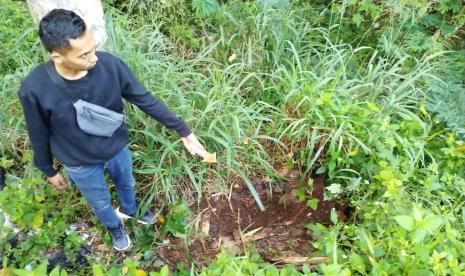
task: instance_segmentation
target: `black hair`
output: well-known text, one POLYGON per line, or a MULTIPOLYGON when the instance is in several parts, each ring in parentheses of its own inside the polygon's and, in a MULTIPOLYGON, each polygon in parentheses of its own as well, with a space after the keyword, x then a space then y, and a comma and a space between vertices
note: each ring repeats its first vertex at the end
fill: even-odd
POLYGON ((70 46, 69 39, 75 39, 83 35, 86 29, 86 25, 82 18, 72 11, 61 9, 53 9, 42 18, 39 25, 39 36, 44 47, 50 52, 54 50, 64 50, 69 49, 70 46))

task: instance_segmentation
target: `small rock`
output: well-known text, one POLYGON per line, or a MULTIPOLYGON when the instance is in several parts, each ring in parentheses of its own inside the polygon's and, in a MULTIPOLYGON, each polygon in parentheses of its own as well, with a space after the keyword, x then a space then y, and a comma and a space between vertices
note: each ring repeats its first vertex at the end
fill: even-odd
POLYGON ((234 240, 229 237, 225 236, 221 236, 220 239, 221 243, 220 241, 219 247, 226 252, 231 255, 235 256, 240 252, 239 248, 235 242, 234 240))
POLYGON ((289 178, 292 180, 295 180, 299 178, 301 174, 300 171, 296 170, 292 170, 294 171, 289 172, 288 177, 289 178))

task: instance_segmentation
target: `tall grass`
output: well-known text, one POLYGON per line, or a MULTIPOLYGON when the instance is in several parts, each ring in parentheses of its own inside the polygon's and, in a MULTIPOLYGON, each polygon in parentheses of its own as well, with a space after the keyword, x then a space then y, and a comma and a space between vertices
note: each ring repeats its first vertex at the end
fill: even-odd
MULTIPOLYGON (((454 103, 448 98, 450 89, 455 99, 461 100, 460 91, 463 86, 457 73, 447 74, 450 60, 456 71, 463 66, 463 58, 448 59, 449 53, 431 47, 420 54, 412 50, 406 35, 394 28, 404 27, 426 12, 421 6, 411 7, 405 13, 390 1, 383 14, 388 23, 379 30, 368 29, 353 41, 343 42, 351 18, 346 17, 350 10, 334 11, 331 5, 340 3, 333 0, 312 18, 306 12, 294 10, 260 10, 254 2, 228 1, 216 17, 199 19, 193 17, 185 3, 179 0, 157 10, 152 1, 142 4, 130 0, 124 7, 129 11, 129 16, 107 6, 107 30, 110 37, 105 48, 126 61, 149 91, 164 102, 177 114, 183 117, 209 151, 218 153, 219 164, 207 165, 185 151, 177 134, 167 130, 134 106, 125 106, 139 190, 138 196, 144 207, 172 203, 180 198, 192 203, 200 200, 204 193, 228 193, 232 183, 240 179, 247 185, 260 207, 264 208, 253 186, 254 179, 267 175, 276 181, 275 168, 284 164, 300 168, 306 177, 314 173, 328 173, 333 197, 350 196, 350 202, 358 209, 353 222, 343 227, 339 224, 326 232, 319 226, 317 233, 325 233, 315 245, 333 257, 334 265, 351 266, 357 255, 351 255, 350 261, 341 260, 341 243, 345 252, 367 255, 370 259, 359 261, 373 267, 388 261, 394 264, 399 256, 407 252, 414 263, 424 265, 436 258, 435 251, 448 252, 452 262, 463 257, 463 238, 458 230, 465 211, 463 207, 463 153, 459 148, 464 144, 446 131, 427 110, 435 109, 445 114, 448 108, 435 106, 442 100, 454 107, 454 103), (430 235, 435 240, 429 244, 418 243, 417 237, 398 225, 393 216, 404 218, 412 213, 419 226, 428 214, 438 226, 417 235, 430 235), (164 17, 165 10, 188 13, 185 18, 164 17), (425 260, 416 259, 415 243, 423 245, 425 260)), ((8 56, 14 57, 14 68, 5 70, 0 92, 0 159, 16 159, 18 163, 30 161, 29 148, 20 106, 16 94, 20 79, 45 56, 38 42, 25 39, 30 33, 29 29, 15 39, 16 48, 8 48, 8 56)), ((462 120, 448 117, 457 115, 463 110, 459 108, 443 116, 449 127, 464 131, 462 120)), ((435 3, 423 0, 426 8, 435 3)), ((395 265, 408 267, 402 260, 395 265)), ((312 11, 305 3, 305 11, 312 11)))
MULTIPOLYGON (((125 44, 129 49, 123 56, 139 73, 140 77, 155 94, 166 101, 177 113, 183 115, 210 150, 219 152, 223 171, 200 166, 183 154, 176 140, 155 124, 145 122, 145 115, 134 110, 132 125, 136 144, 148 145, 140 157, 143 162, 141 173, 156 172, 166 176, 169 181, 162 180, 166 196, 172 191, 189 191, 181 180, 186 174, 198 197, 203 186, 208 185, 207 190, 227 191, 227 181, 232 173, 243 177, 254 195, 256 194, 247 177, 251 172, 272 173, 271 155, 275 153, 263 147, 263 140, 269 140, 286 151, 284 144, 304 142, 305 147, 290 152, 292 160, 298 155, 305 157, 298 161, 308 175, 317 167, 324 167, 331 177, 351 183, 370 168, 361 163, 344 161, 355 156, 367 156, 382 148, 380 144, 387 135, 399 143, 405 143, 402 134, 385 127, 405 121, 416 122, 424 137, 428 136, 431 126, 429 119, 421 110, 426 79, 438 79, 433 73, 442 52, 429 54, 419 58, 400 51, 394 55, 383 47, 377 48, 334 43, 330 38, 331 29, 315 27, 308 21, 288 20, 292 15, 277 11, 258 12, 250 10, 238 17, 232 13, 225 13, 219 22, 220 29, 214 41, 192 59, 180 60, 170 54, 174 46, 161 35, 158 26, 147 26, 154 31, 150 37, 137 36, 138 32, 119 36, 131 38, 125 44), (233 54, 237 55, 235 60, 226 61, 233 54), (146 64, 141 71, 138 64, 146 64), (151 135, 162 131, 162 136, 151 135), (147 54, 142 49, 152 49, 147 54), (158 154, 161 158, 151 161, 158 154), (155 49, 146 45, 158 45, 155 49), (212 182, 211 174, 217 176, 212 182)), ((425 152, 422 143, 408 149, 411 160, 408 171, 413 172, 418 162, 424 162, 425 152)))
MULTIPOLYGON (((189 60, 177 56, 176 45, 162 33, 162 23, 152 21, 140 26, 138 20, 111 9, 107 11, 107 30, 109 37, 106 48, 126 61, 149 90, 185 119, 209 150, 219 152, 218 166, 208 167, 185 152, 176 134, 167 131, 136 108, 127 105, 128 121, 137 173, 144 176, 141 181, 154 184, 147 198, 152 198, 160 191, 169 202, 183 196, 192 200, 201 198, 202 191, 228 191, 228 183, 233 175, 243 178, 261 207, 261 203, 251 183, 250 176, 265 174, 273 175, 272 157, 275 153, 263 146, 268 141, 287 152, 285 144, 303 142, 305 146, 290 154, 300 154, 304 159, 298 161, 307 174, 319 166, 326 166, 331 177, 347 177, 347 171, 351 175, 360 169, 356 164, 340 168, 341 160, 356 153, 368 155, 376 149, 378 141, 386 133, 379 130, 388 123, 403 120, 415 120, 428 133, 428 123, 418 116, 419 103, 424 97, 422 82, 425 78, 435 78, 431 74, 437 54, 427 55, 420 59, 401 53, 394 55, 369 47, 352 48, 349 44, 336 44, 330 39, 333 29, 317 27, 303 18, 296 18, 294 14, 276 10, 259 11, 241 6, 242 12, 234 11, 240 7, 230 4, 230 12, 224 12, 217 23, 220 31, 214 35, 214 40, 189 60), (157 174, 156 183, 152 183, 152 174, 157 174), (227 60, 233 53, 237 56, 235 60, 227 60)), ((23 134, 22 123, 15 93, 18 79, 30 68, 27 64, 20 74, 6 77, 17 82, 7 83, 10 90, 3 90, 4 106, 16 114, 6 124, 8 131, 1 132, 6 141, 14 141, 23 134)), ((20 151, 13 142, 1 149, 11 154, 20 151)), ((420 155, 419 161, 424 158, 423 153, 412 153, 412 157, 420 155)))

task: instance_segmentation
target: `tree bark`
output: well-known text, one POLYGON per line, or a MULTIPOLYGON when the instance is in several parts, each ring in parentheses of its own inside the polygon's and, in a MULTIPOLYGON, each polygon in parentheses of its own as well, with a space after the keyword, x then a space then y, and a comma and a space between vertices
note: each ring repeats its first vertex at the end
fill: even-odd
POLYGON ((38 24, 42 18, 44 16, 53 9, 60 8, 74 11, 77 14, 82 17, 97 43, 97 48, 102 49, 107 38, 104 19, 103 8, 100 0, 88 0, 84 1, 70 0, 27 0, 28 5, 32 14, 35 23, 38 24))

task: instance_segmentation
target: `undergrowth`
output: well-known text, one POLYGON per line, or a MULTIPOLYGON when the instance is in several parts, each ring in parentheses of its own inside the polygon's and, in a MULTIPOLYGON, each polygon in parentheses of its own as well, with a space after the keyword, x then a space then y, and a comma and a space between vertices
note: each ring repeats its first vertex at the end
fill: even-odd
MULTIPOLYGON (((185 152, 176 134, 169 132, 135 107, 125 106, 136 173, 139 184, 138 196, 144 208, 163 205, 176 210, 180 199, 190 204, 199 201, 205 193, 219 192, 228 194, 231 177, 242 177, 260 207, 264 208, 250 180, 254 175, 266 175, 277 181, 276 167, 286 165, 302 170, 304 178, 316 174, 327 174, 326 199, 347 199, 356 211, 345 223, 333 218, 333 225, 308 225, 308 230, 316 239, 312 244, 318 251, 312 254, 330 256, 330 262, 316 267, 286 267, 279 270, 249 250, 242 256, 231 256, 221 252, 209 267, 178 268, 178 274, 224 275, 293 275, 298 273, 332 275, 369 274, 456 275, 464 272, 464 174, 463 70, 465 63, 462 46, 465 5, 459 1, 391 1, 379 2, 368 0, 331 1, 177 1, 106 1, 108 39, 106 49, 125 60, 152 94, 160 98, 188 123, 207 149, 218 153, 220 165, 211 168, 185 152)), ((3 269, 31 267, 43 271, 44 252, 64 246, 70 255, 79 248, 80 241, 72 235, 63 235, 67 225, 81 216, 90 216, 75 193, 65 195, 52 191, 33 168, 21 110, 16 94, 20 79, 35 65, 46 60, 23 2, 4 1, 0 15, 8 19, 7 28, 1 32, 5 59, 0 64, 0 74, 3 78, 0 94, 0 150, 2 165, 8 165, 10 173, 22 178, 22 184, 12 184, 0 194, 2 208, 25 236, 19 249, 2 242, 3 269), (27 205, 12 199, 20 197, 27 205), (74 208, 59 208, 69 204, 74 208)), ((167 266, 152 267, 149 255, 147 261, 94 260, 93 273, 114 275, 123 269, 135 275, 156 269, 160 275, 168 275, 167 266)), ((187 214, 172 220, 171 226, 159 232, 141 231, 136 234, 141 243, 135 251, 144 254, 166 234, 181 234, 192 226, 187 214)), ((5 230, 4 240, 14 237, 14 233, 5 230)), ((299 188, 311 189, 311 185, 299 188)))

